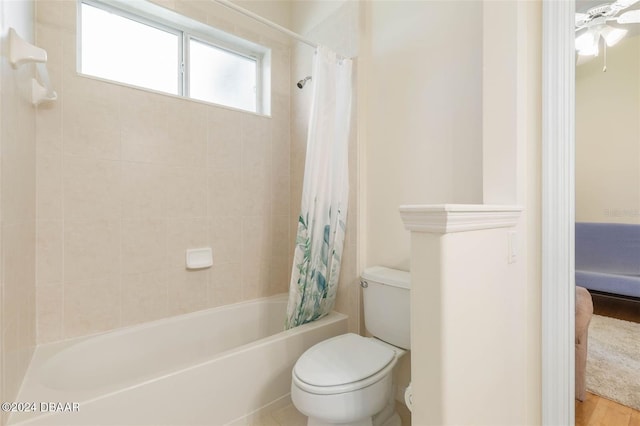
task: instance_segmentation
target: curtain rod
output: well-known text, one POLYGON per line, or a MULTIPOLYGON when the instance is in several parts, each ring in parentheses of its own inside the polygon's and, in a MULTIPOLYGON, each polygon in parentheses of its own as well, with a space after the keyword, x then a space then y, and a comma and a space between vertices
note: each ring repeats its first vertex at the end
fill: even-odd
POLYGON ((318 47, 318 44, 280 25, 266 19, 259 15, 237 5, 233 3, 229 0, 213 0, 216 2, 224 6, 256 20, 291 37, 295 39, 312 47, 318 47))

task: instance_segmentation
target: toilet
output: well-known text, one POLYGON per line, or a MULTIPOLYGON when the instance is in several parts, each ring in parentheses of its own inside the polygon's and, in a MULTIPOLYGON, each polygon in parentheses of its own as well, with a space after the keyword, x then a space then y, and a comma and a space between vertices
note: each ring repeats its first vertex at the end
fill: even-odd
POLYGON ((374 337, 364 337, 351 333, 340 335, 318 343, 303 353, 294 366, 292 374, 291 399, 297 409, 308 417, 308 426, 344 425, 349 426, 401 426, 401 421, 395 410, 395 400, 392 383, 392 373, 398 359, 410 349, 410 281, 408 272, 378 266, 365 269, 362 275, 363 300, 365 327, 374 337))

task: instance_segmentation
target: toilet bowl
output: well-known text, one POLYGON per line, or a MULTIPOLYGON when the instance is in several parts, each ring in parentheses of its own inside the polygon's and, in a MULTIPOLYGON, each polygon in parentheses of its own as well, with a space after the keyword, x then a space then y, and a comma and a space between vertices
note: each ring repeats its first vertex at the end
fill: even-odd
POLYGON ((395 402, 392 379, 393 370, 399 358, 410 348, 409 273, 384 267, 373 267, 365 270, 362 275, 362 287, 365 327, 375 337, 364 337, 351 333, 340 335, 321 342, 308 349, 297 361, 292 372, 291 397, 294 406, 308 417, 308 426, 326 426, 339 424, 345 426, 401 426, 400 418, 395 411, 395 402))
POLYGON ((398 417, 394 410, 394 401, 392 389, 392 372, 398 360, 406 351, 373 338, 366 338, 355 334, 349 333, 323 341, 311 348, 300 357, 293 370, 291 394, 292 402, 300 412, 309 417, 308 426, 316 426, 340 424, 358 426, 385 426, 400 425, 398 417))

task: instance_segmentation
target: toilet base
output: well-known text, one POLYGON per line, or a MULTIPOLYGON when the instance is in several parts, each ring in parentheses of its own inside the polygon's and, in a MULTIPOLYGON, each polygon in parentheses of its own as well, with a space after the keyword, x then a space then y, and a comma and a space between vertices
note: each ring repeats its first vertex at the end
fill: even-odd
MULTIPOLYGON (((394 412, 392 416, 385 421, 383 424, 377 425, 373 422, 372 418, 368 418, 354 423, 341 424, 338 426, 403 426, 399 415, 394 412)), ((315 418, 309 418, 306 426, 335 426, 338 424, 331 424, 315 418)))
POLYGON ((345 424, 339 424, 341 425, 327 423, 321 420, 314 418, 308 418, 307 426, 403 426, 399 415, 394 412, 392 416, 385 422, 379 425, 376 425, 371 417, 357 422, 353 422, 345 424))
POLYGON ((308 417, 307 426, 403 426, 400 417, 396 411, 395 413, 395 400, 392 398, 382 411, 372 417, 353 422, 345 423, 329 423, 320 419, 312 417, 308 417))
POLYGON ((365 426, 373 426, 372 422, 372 418, 365 419, 355 422, 337 424, 335 423, 328 423, 322 420, 315 418, 309 417, 308 419, 307 426, 365 426))

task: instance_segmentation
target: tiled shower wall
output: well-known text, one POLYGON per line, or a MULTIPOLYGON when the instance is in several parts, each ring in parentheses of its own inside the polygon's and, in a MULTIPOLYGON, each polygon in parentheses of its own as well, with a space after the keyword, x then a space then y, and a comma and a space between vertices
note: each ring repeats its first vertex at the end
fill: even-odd
POLYGON ((37 170, 37 339, 40 344, 286 291, 291 268, 290 201, 290 49, 287 40, 210 2, 184 0, 157 2, 183 14, 272 47, 272 118, 264 117, 79 76, 76 70, 76 1, 37 1, 37 42, 49 52, 49 69, 60 100, 38 110, 36 130, 37 170), (214 268, 188 272, 184 265, 185 249, 213 246, 214 268))
MULTIPOLYGON (((35 243, 36 223, 35 200, 36 196, 35 179, 35 109, 30 102, 29 84, 34 74, 33 64, 27 64, 13 70, 8 61, 8 29, 13 26, 19 35, 29 42, 33 42, 33 2, 0 1, 0 30, 2 37, 0 71, 0 124, 1 193, 0 202, 1 247, 0 280, 0 401, 14 401, 27 368, 35 345, 35 243)), ((8 413, 2 412, 0 416, 0 424, 5 424, 8 413)))

